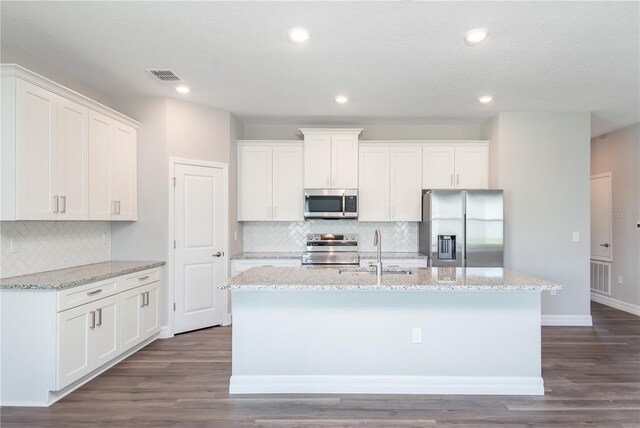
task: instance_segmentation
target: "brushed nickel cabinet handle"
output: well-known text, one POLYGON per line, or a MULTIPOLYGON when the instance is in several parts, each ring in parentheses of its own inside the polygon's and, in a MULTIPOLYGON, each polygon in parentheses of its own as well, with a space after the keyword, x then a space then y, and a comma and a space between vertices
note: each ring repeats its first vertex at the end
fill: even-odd
POLYGON ((104 290, 101 289, 99 289, 89 292, 85 293, 89 296, 92 296, 100 293, 104 290))
POLYGON ((456 174, 456 185, 459 185, 460 181, 459 176, 459 174, 456 174))
POLYGON ((66 196, 60 196, 60 206, 61 204, 60 213, 64 214, 65 212, 66 214, 66 196))
POLYGON ((145 305, 145 293, 141 293, 140 295, 142 300, 141 301, 140 307, 144 307, 145 305))
POLYGON ((116 214, 121 214, 121 201, 117 200, 119 201, 116 201, 116 214))
POLYGON ((143 281, 147 279, 149 279, 150 276, 148 275, 145 276, 137 278, 140 280, 138 281, 143 281))
POLYGON ((114 215, 116 214, 116 201, 114 200, 112 201, 111 202, 111 214, 114 215))
POLYGON ((146 305, 149 305, 150 292, 146 292, 145 295, 146 293, 146 305))
POLYGON ((59 199, 57 195, 52 197, 53 205, 52 213, 58 213, 58 203, 59 199))
POLYGON ((99 326, 103 325, 102 324, 102 308, 98 309, 97 310, 98 320, 96 325, 99 326))
POLYGON ((93 329, 95 328, 96 324, 96 316, 95 311, 90 311, 91 319, 91 323, 90 328, 93 329))

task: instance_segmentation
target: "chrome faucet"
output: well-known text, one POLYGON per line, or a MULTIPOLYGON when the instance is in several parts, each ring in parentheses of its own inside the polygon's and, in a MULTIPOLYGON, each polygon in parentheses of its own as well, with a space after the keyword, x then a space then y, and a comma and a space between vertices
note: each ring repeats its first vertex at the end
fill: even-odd
MULTIPOLYGON (((382 276, 382 272, 381 249, 381 237, 380 230, 376 229, 374 233, 374 240, 373 244, 377 246, 377 260, 375 264, 377 277, 379 278, 382 276)), ((374 266, 374 262, 370 262, 368 266, 372 267, 374 266)))

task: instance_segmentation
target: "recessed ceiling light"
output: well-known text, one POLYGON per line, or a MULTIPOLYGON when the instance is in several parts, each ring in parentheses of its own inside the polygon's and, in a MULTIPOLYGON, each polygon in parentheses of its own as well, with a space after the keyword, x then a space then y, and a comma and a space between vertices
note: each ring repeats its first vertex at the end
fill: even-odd
POLYGON ((348 97, 343 95, 340 95, 335 97, 335 102, 339 104, 344 104, 348 101, 348 97))
POLYGON ((493 101, 493 96, 489 95, 479 96, 478 100, 481 104, 485 105, 493 101))
POLYGON ((470 46, 474 46, 479 44, 483 42, 487 37, 489 33, 487 29, 477 28, 478 29, 473 29, 466 32, 464 38, 466 44, 470 46))
POLYGON ((182 94, 185 94, 190 92, 190 88, 184 85, 179 85, 177 86, 176 87, 176 91, 182 94))
POLYGON ((288 33, 288 37, 290 42, 296 44, 300 44, 306 42, 310 37, 309 31, 303 28, 298 27, 290 29, 288 33))

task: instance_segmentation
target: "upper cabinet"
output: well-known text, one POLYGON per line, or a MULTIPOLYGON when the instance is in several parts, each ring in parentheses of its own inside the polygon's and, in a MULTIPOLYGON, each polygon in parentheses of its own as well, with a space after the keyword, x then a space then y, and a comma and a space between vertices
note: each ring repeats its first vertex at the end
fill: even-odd
POLYGON ((303 146, 301 142, 275 141, 240 141, 238 145, 238 221, 303 221, 303 146))
POLYGON ((422 167, 420 146, 403 145, 395 143, 380 144, 376 143, 361 143, 359 151, 359 221, 421 221, 421 181, 422 167))
POLYGON ((349 188, 354 189, 358 187, 358 137, 363 129, 332 129, 300 128, 304 136, 304 188, 349 188))
POLYGON ((423 169, 422 176, 422 189, 488 189, 488 156, 489 142, 457 143, 453 142, 449 144, 428 144, 423 147, 422 158, 423 169))
POLYGON ((137 158, 136 129, 99 113, 91 111, 89 123, 89 183, 91 191, 89 197, 89 215, 92 220, 137 220, 137 158))
POLYGON ((1 82, 2 97, 1 104, 2 133, 1 138, 2 220, 136 220, 137 210, 136 184, 137 180, 136 154, 137 150, 136 128, 139 124, 87 98, 15 65, 2 65, 1 82))

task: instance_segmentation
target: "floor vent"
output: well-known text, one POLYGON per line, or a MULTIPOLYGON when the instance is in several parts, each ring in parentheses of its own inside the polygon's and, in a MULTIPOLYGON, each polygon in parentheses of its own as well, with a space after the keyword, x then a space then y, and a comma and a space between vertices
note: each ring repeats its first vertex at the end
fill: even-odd
POLYGON ((611 263, 594 260, 591 260, 590 267, 591 267, 590 284, 591 291, 609 296, 611 295, 611 290, 610 286, 611 282, 611 263))
POLYGON ((180 82, 183 80, 180 78, 170 70, 166 69, 148 69, 147 71, 158 79, 163 82, 180 82))

